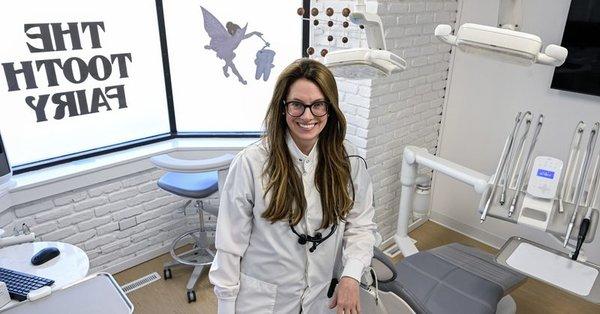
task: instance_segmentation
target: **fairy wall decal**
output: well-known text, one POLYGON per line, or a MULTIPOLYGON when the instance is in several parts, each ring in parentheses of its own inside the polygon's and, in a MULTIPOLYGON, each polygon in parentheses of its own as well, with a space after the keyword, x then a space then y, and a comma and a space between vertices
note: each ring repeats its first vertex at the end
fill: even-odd
POLYGON ((212 50, 216 52, 218 58, 224 60, 225 64, 223 70, 225 77, 229 77, 228 69, 231 69, 234 74, 242 84, 246 85, 247 83, 238 71, 233 61, 236 56, 234 51, 239 45, 241 41, 255 35, 263 40, 262 33, 256 31, 246 34, 247 24, 242 28, 238 25, 230 21, 226 23, 225 28, 222 24, 216 17, 203 7, 201 7, 203 15, 205 32, 206 31, 210 38, 210 44, 204 46, 205 49, 212 50))

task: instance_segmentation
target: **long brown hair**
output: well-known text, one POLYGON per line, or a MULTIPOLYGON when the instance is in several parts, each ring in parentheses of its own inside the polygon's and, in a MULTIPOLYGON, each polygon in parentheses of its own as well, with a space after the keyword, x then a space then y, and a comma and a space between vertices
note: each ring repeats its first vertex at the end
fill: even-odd
POLYGON ((349 192, 350 174, 350 164, 343 145, 346 129, 346 119, 339 108, 337 87, 333 74, 322 64, 312 59, 299 59, 294 62, 284 69, 276 82, 271 102, 264 121, 266 132, 263 139, 268 148, 268 160, 262 176, 266 178, 265 199, 269 192, 271 199, 262 217, 273 223, 277 221, 289 219, 292 225, 298 224, 303 217, 307 206, 304 193, 302 180, 294 165, 291 155, 286 143, 287 124, 285 118, 285 109, 283 101, 287 96, 290 86, 297 80, 301 78, 307 79, 317 85, 329 103, 327 123, 319 135, 317 147, 318 151, 318 160, 314 179, 316 187, 320 194, 323 216, 321 228, 326 228, 344 219, 354 204, 349 192))

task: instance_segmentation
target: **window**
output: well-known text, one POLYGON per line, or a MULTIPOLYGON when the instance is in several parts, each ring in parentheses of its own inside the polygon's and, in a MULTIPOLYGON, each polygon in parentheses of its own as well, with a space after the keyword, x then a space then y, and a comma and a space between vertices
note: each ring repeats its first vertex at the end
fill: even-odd
POLYGON ((301 57, 302 45, 302 20, 296 13, 297 9, 302 6, 302 1, 263 0, 259 1, 227 1, 215 0, 193 1, 169 0, 164 2, 165 19, 176 122, 178 132, 245 132, 260 131, 266 110, 270 101, 275 81, 284 67, 294 60, 301 57))
POLYGON ((74 0, 46 1, 10 1, 0 12, 0 25, 3 47, 0 51, 0 129, 12 165, 20 165, 170 132, 155 1, 145 0, 145 5, 135 1, 104 0, 95 2, 74 0))
POLYGON ((309 38, 301 31, 309 25, 296 14, 297 7, 308 6, 309 0, 283 1, 152 0, 132 1, 22 0, 0 4, 0 32, 3 47, 0 51, 0 128, 9 159, 17 173, 191 133, 195 136, 256 134, 260 129, 275 81, 283 67, 299 57, 309 38), (228 35, 236 40, 214 40, 218 35, 228 35), (205 16, 209 21, 208 33, 204 23, 205 16))

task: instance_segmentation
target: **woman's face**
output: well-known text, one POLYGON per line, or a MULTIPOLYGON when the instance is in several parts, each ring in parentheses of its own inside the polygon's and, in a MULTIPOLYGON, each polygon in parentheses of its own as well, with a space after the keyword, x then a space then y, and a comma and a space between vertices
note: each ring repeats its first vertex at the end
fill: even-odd
MULTIPOLYGON (((307 106, 301 116, 295 117, 288 113, 288 106, 286 105, 286 122, 292 138, 298 147, 306 154, 308 154, 316 142, 319 135, 326 125, 328 116, 327 114, 320 117, 314 116, 307 106)), ((286 104, 293 101, 302 103, 306 105, 312 104, 318 101, 325 101, 326 99, 318 86, 312 82, 304 78, 300 78, 291 85, 286 100, 286 104)))

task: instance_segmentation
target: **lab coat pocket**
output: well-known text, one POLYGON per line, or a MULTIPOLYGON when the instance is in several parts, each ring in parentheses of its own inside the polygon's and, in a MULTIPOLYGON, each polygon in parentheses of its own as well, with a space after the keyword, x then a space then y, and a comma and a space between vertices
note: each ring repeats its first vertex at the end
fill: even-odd
POLYGON ((242 273, 240 275, 240 289, 236 301, 236 313, 273 313, 277 292, 277 285, 265 282, 242 273))

